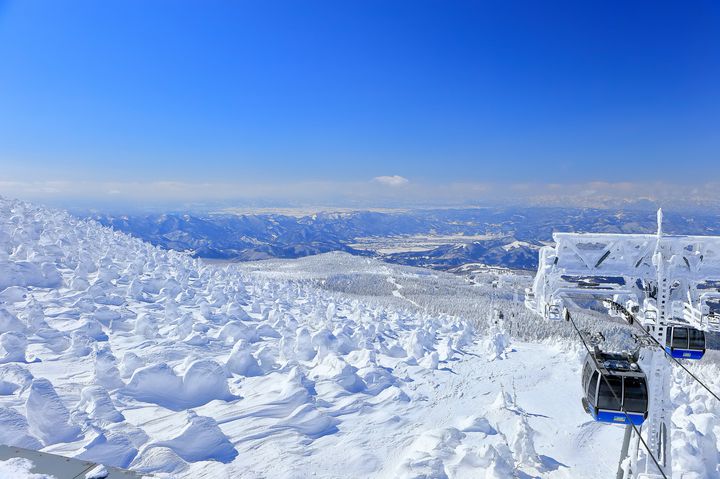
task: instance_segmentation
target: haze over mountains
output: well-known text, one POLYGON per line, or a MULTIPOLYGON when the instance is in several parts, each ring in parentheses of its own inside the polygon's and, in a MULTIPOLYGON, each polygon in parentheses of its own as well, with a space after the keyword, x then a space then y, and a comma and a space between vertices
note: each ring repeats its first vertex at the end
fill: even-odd
MULTIPOLYGON (((342 251, 357 255, 372 256, 394 263, 447 270, 475 263, 521 270, 533 270, 537 265, 537 249, 552 238, 552 233, 558 231, 624 233, 650 233, 656 231, 656 212, 650 208, 639 210, 616 210, 548 207, 508 208, 487 208, 324 212, 293 215, 288 213, 234 214, 221 213, 189 214, 178 213, 135 215, 95 214, 89 216, 104 225, 133 235, 163 248, 189 252, 195 257, 242 261, 275 258, 295 258, 333 251, 342 251)), ((720 215, 702 212, 666 212, 664 227, 665 233, 711 235, 720 232, 720 215)))

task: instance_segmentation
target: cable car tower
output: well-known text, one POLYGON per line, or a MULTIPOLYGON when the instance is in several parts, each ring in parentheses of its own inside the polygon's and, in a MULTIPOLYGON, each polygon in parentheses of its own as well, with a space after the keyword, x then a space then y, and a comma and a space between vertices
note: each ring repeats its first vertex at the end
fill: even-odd
POLYGON ((526 289, 525 307, 549 320, 560 320, 564 316, 569 319, 569 311, 564 315, 560 312, 567 308, 588 309, 603 304, 610 316, 622 317, 641 326, 652 343, 643 348, 644 371, 647 375, 649 401, 647 418, 642 425, 642 431, 632 424, 627 426, 618 477, 624 479, 650 479, 672 477, 670 430, 671 403, 669 395, 672 366, 667 356, 694 359, 701 357, 704 350, 704 331, 720 331, 720 237, 664 235, 662 228, 662 210, 657 211, 657 234, 553 233, 555 246, 545 246, 540 251, 538 271, 531 288, 526 289))

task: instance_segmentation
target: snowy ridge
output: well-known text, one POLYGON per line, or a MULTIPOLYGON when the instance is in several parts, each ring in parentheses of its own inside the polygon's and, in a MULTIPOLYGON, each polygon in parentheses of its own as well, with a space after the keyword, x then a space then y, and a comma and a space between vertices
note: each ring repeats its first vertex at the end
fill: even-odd
MULTIPOLYGON (((167 477, 401 477, 613 477, 616 466, 622 429, 592 423, 579 407, 579 349, 557 340, 538 344, 515 342, 500 328, 478 332, 478 322, 440 313, 424 314, 402 287, 402 275, 378 262, 381 288, 407 308, 380 307, 337 292, 331 294, 311 283, 249 272, 236 265, 206 265, 182 253, 162 250, 89 221, 16 201, 0 200, 0 442, 67 455, 167 477)), ((715 477, 719 431, 718 405, 678 375, 673 454, 690 478, 715 477)), ((706 364, 696 368, 716 389, 719 385, 716 365, 706 364)))

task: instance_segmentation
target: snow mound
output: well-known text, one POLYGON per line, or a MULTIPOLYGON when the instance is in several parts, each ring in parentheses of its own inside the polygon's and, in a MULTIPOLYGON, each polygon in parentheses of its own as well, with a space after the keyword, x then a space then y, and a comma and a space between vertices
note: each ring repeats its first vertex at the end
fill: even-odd
POLYGON ((0 308, 0 331, 5 332, 13 332, 24 333, 27 329, 25 325, 13 314, 3 308, 0 308))
MULTIPOLYGON (((6 259, 0 258, 0 290, 13 286, 25 287, 56 288, 62 285, 62 276, 54 265, 46 262, 40 263, 36 263, 25 261, 14 261, 6 259)), ((13 239, 22 241, 22 237, 13 239)))
POLYGON ((203 405, 213 400, 229 401, 237 398, 228 389, 226 373, 222 366, 211 360, 198 360, 191 363, 183 376, 178 376, 172 368, 165 363, 156 364, 140 368, 135 371, 126 387, 122 389, 122 393, 141 401, 154 403, 175 411, 203 405))
POLYGON ((258 335, 256 329, 241 321, 230 321, 222 327, 218 334, 217 339, 227 342, 235 342, 240 340, 244 340, 248 342, 254 342, 258 339, 258 335))
POLYGON ((0 444, 22 447, 32 449, 39 449, 43 446, 36 438, 29 434, 29 426, 25 417, 19 413, 12 409, 0 407, 0 444))
POLYGON ((250 351, 246 342, 242 340, 236 342, 226 363, 226 368, 229 372, 243 376, 259 376, 265 373, 259 365, 257 361, 250 351))
POLYGON ((153 447, 142 452, 134 461, 130 467, 137 472, 145 474, 166 474, 173 478, 186 472, 188 468, 188 464, 177 455, 172 449, 164 447, 153 447))
POLYGON ((119 370, 120 376, 123 378, 130 378, 135 371, 141 367, 145 366, 145 362, 136 354, 133 352, 129 351, 124 354, 120 363, 119 370))
POLYGON ((329 353, 310 371, 309 376, 312 379, 321 381, 334 386, 339 386, 348 392, 353 393, 364 391, 366 389, 366 385, 362 379, 357 374, 358 369, 348 364, 341 358, 333 353, 329 353))
POLYGON ((126 418, 115 407, 111 398, 106 389, 99 385, 85 387, 80 394, 81 399, 76 408, 76 409, 84 412, 98 424, 102 425, 111 423, 122 422, 126 418))
POLYGON ((303 404, 293 411, 288 417, 283 419, 273 426, 271 430, 289 430, 310 438, 316 439, 338 431, 337 427, 338 421, 321 412, 311 404, 303 404))
POLYGON ((124 386, 124 384, 120 378, 120 373, 116 365, 116 359, 108 347, 101 347, 93 353, 95 363, 94 368, 95 383, 109 389, 115 389, 124 386))
POLYGON ((4 365, 0 365, 0 394, 9 395, 17 392, 21 392, 28 388, 32 382, 33 376, 25 367, 17 364, 6 364, 4 365))
POLYGON ((119 432, 110 431, 105 433, 96 431, 94 436, 89 443, 84 446, 82 452, 76 456, 77 458, 116 467, 120 467, 124 468, 128 467, 136 456, 138 451, 134 446, 130 438, 119 432))
POLYGON ((46 445, 62 442, 70 442, 77 438, 80 431, 78 427, 70 424, 69 412, 57 394, 52 384, 47 379, 39 378, 32 381, 29 394, 25 404, 26 414, 30 432, 37 437, 46 445))
POLYGON ((417 478, 478 477, 494 479, 514 477, 514 463, 512 453, 502 441, 494 443, 482 443, 478 446, 463 444, 468 435, 455 428, 450 427, 428 431, 418 436, 408 449, 405 458, 400 462, 396 475, 403 478, 417 478))
POLYGON ((26 357, 27 343, 27 338, 24 334, 17 332, 10 331, 0 334, 0 350, 4 353, 0 358, 0 364, 14 362, 26 363, 33 362, 26 357))
POLYGON ((465 432, 481 432, 488 435, 493 435, 498 433, 491 425, 487 418, 480 416, 472 416, 467 418, 463 421, 461 426, 461 430, 465 432))
POLYGON ((188 410, 188 422, 179 435, 171 440, 153 443, 147 446, 149 448, 162 447, 170 449, 179 457, 188 462, 206 461, 211 460, 226 463, 231 462, 238 454, 233 445, 221 431, 216 421, 209 417, 198 416, 194 411, 188 410))

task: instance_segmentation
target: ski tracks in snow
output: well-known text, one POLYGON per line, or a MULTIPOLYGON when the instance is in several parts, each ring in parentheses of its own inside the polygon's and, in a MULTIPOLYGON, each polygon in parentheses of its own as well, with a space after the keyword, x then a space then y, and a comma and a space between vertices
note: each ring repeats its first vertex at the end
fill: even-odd
POLYGON ((404 287, 397 281, 395 277, 391 276, 386 277, 386 281, 392 284, 396 289, 392 291, 392 295, 399 298, 404 300, 410 303, 416 307, 421 308, 419 304, 403 295, 400 290, 404 287))

